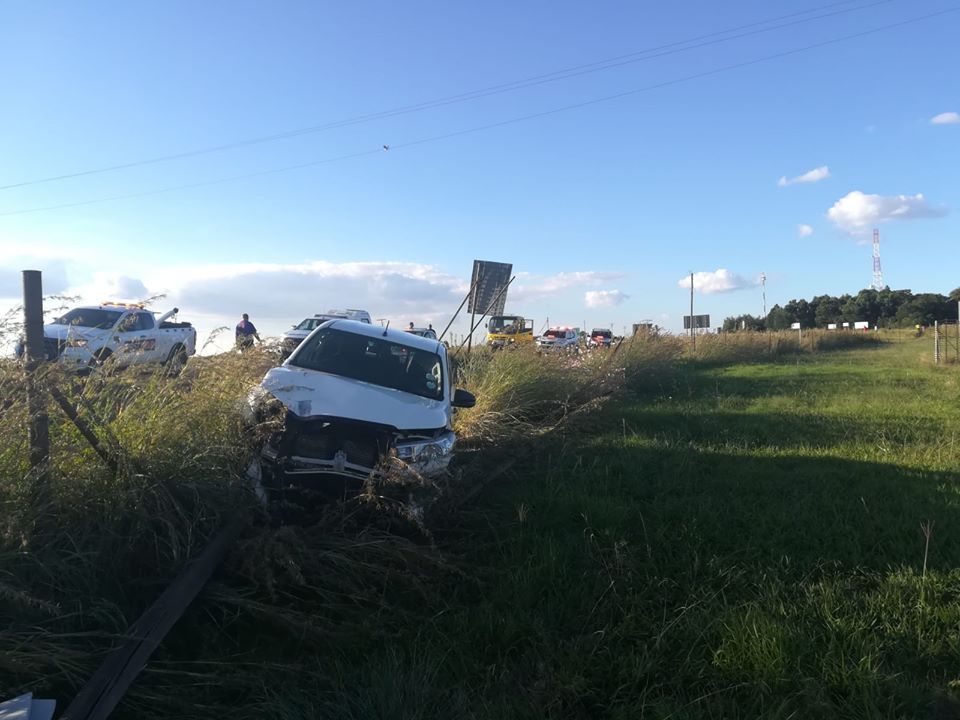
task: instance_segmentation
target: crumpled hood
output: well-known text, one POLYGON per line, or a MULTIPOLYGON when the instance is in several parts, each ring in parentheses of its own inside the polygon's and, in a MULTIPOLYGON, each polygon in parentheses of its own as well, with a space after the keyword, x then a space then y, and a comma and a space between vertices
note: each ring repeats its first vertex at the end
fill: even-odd
POLYGON ((340 417, 393 426, 401 430, 442 428, 450 425, 450 411, 446 403, 340 376, 288 366, 282 366, 269 370, 260 386, 277 398, 289 411, 302 418, 321 415, 340 417))

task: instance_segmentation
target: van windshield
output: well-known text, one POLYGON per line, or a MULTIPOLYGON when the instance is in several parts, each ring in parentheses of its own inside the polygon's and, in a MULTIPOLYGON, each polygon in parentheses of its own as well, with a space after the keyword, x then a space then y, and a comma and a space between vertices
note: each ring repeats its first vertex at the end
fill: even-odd
POLYGON ((415 348, 391 340, 364 336, 330 328, 319 331, 303 342, 287 363, 292 366, 346 377, 436 400, 443 400, 443 369, 441 357, 436 353, 415 348))

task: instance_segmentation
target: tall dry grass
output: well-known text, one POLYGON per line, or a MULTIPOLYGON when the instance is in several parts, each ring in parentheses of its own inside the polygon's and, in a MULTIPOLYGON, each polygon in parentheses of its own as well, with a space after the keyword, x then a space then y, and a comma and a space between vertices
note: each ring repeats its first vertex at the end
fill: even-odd
POLYGON ((687 357, 695 362, 722 364, 758 361, 768 358, 791 354, 818 352, 880 345, 884 340, 878 333, 844 332, 820 330, 804 330, 801 335, 796 331, 766 332, 744 332, 697 335, 695 351, 691 347, 688 338, 683 338, 687 357))
MULTIPOLYGON (((241 696, 246 707, 267 708, 273 690, 262 674, 289 677, 305 672, 322 692, 327 678, 316 672, 329 645, 388 632, 396 623, 370 622, 387 614, 402 622, 408 603, 394 601, 430 593, 437 579, 453 571, 424 540, 383 519, 382 507, 361 498, 328 507, 313 515, 308 526, 275 527, 262 512, 243 473, 256 447, 238 412, 248 391, 276 360, 272 353, 260 351, 192 358, 179 378, 152 370, 100 371, 81 379, 49 366, 41 381, 61 388, 120 464, 114 473, 52 402, 48 402, 52 440, 50 492, 39 503, 28 461, 23 371, 15 361, 0 361, 0 626, 0 696, 31 690, 68 700, 127 628, 227 518, 238 513, 249 519, 247 533, 199 601, 170 637, 147 673, 134 687, 120 715, 143 717, 189 716, 200 707, 221 715, 233 712, 241 696)), ((614 350, 571 356, 539 355, 531 348, 492 353, 484 349, 457 358, 457 383, 477 394, 477 407, 456 413, 456 428, 468 445, 487 446, 531 438, 617 393, 665 388, 682 362, 742 361, 789 351, 787 337, 772 350, 756 339, 702 338, 692 360, 681 337, 638 337, 614 350)), ((850 335, 811 339, 811 351, 833 347, 850 335)))

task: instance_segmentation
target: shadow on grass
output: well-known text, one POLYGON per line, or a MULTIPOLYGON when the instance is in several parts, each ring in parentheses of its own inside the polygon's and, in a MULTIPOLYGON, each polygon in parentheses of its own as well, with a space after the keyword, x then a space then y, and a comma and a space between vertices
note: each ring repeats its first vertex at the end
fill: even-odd
POLYGON ((960 620, 960 572, 952 570, 960 551, 959 474, 916 471, 890 464, 798 456, 772 457, 642 446, 608 435, 601 444, 544 447, 531 458, 532 473, 519 485, 498 485, 458 533, 471 565, 484 568, 482 588, 465 585, 427 613, 440 618, 417 632, 444 649, 453 684, 490 710, 477 717, 706 717, 928 717, 933 704, 947 698, 960 644, 953 629, 960 620), (926 576, 923 522, 932 528, 926 576))

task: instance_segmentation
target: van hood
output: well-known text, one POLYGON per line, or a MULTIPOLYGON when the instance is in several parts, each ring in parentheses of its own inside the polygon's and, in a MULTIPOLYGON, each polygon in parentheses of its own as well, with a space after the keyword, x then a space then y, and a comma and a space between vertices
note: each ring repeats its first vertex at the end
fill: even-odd
POLYGON ((421 397, 405 392, 331 374, 288 366, 270 369, 261 383, 261 388, 274 396, 293 414, 304 419, 314 416, 333 416, 392 426, 402 430, 447 428, 451 422, 451 413, 448 403, 421 397))

